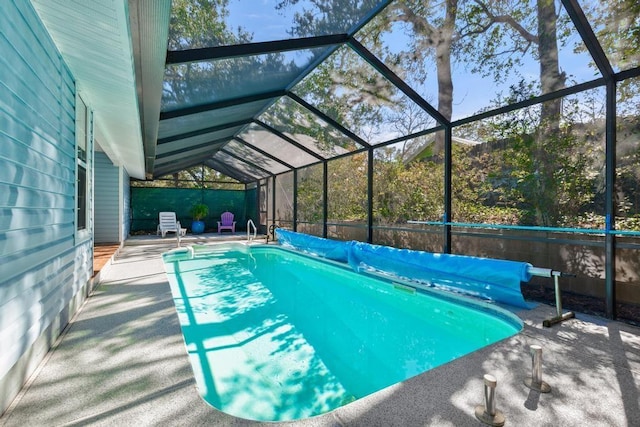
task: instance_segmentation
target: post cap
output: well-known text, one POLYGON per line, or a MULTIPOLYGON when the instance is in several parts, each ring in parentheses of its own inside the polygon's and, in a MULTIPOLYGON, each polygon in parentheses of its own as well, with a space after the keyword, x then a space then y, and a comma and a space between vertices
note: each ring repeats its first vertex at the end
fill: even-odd
POLYGON ((484 377, 484 382, 486 386, 491 387, 496 387, 497 383, 497 381, 495 377, 489 374, 485 374, 484 377))

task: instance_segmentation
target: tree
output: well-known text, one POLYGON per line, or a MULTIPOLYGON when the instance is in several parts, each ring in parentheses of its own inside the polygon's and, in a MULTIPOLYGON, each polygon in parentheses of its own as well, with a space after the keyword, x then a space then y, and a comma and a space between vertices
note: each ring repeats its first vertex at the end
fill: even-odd
MULTIPOLYGON (((450 121, 453 113, 453 96, 452 59, 453 52, 452 47, 457 37, 455 32, 458 9, 458 0, 444 0, 444 14, 440 15, 441 8, 434 7, 433 1, 423 1, 411 0, 409 1, 399 1, 393 4, 394 10, 389 16, 391 21, 398 21, 410 24, 415 35, 411 49, 412 57, 417 64, 424 63, 426 56, 432 55, 435 60, 438 85, 438 103, 437 108, 444 118, 450 121)), ((434 154, 439 154, 444 146, 444 137, 443 133, 438 133, 432 150, 434 154)))
MULTIPOLYGON (((594 29, 597 38, 613 67, 618 70, 626 70, 640 66, 640 49, 638 43, 640 39, 640 3, 635 0, 607 0, 596 2, 587 2, 583 6, 586 17, 594 29)), ((631 84, 637 88, 637 83, 633 83, 632 79, 627 79, 621 85, 631 84)))
POLYGON ((297 190, 298 194, 297 199, 298 208, 297 212, 299 221, 303 222, 316 223, 323 221, 323 167, 317 164, 299 170, 298 175, 298 181, 297 190))
POLYGON ((390 225, 403 224, 410 220, 433 221, 441 220, 443 212, 443 165, 429 160, 422 162, 414 162, 406 165, 398 159, 393 160, 377 160, 374 169, 374 180, 373 184, 374 196, 373 205, 375 222, 380 225, 390 225))
POLYGON ((222 174, 204 165, 200 165, 181 170, 166 176, 160 177, 152 181, 138 181, 132 180, 130 185, 138 187, 153 187, 176 188, 196 188, 219 189, 244 189, 244 185, 238 181, 222 174))
MULTIPOLYGON (((379 4, 379 0, 305 0, 302 9, 294 14, 294 21, 289 33, 292 36, 303 37, 339 33, 343 33, 352 28, 363 17, 369 13, 379 4)), ((282 10, 293 7, 299 4, 301 0, 280 0, 276 6, 276 10, 282 10)))
MULTIPOLYGON (((296 75, 303 70, 292 60, 287 60, 283 53, 270 53, 263 55, 253 55, 224 59, 184 63, 171 65, 166 68, 163 90, 163 109, 167 110, 175 106, 196 105, 236 96, 249 80, 256 86, 262 83, 268 83, 271 76, 285 75, 296 75)), ((168 50, 179 50, 249 43, 254 36, 241 27, 231 28, 227 25, 228 11, 228 0, 175 0, 173 4, 169 32, 168 50)))
MULTIPOLYGON (((488 73, 493 72, 496 78, 505 78, 521 60, 516 56, 530 53, 532 44, 538 47, 534 55, 540 62, 539 86, 544 94, 564 87, 565 77, 559 70, 557 40, 557 18, 554 0, 539 0, 534 4, 510 0, 489 3, 479 0, 445 0, 437 8, 433 1, 404 0, 393 3, 363 31, 373 51, 379 56, 388 55, 396 64, 405 66, 404 77, 411 73, 413 81, 419 83, 427 78, 420 66, 428 60, 435 62, 438 85, 438 110, 447 120, 451 120, 453 111, 453 91, 452 60, 463 61, 461 54, 476 61, 471 68, 488 73), (398 22, 411 29, 411 44, 406 50, 392 54, 381 46, 381 33, 390 30, 398 22), (504 61, 505 54, 509 56, 509 61, 504 61)), ((392 101, 387 92, 369 90, 361 82, 375 82, 379 76, 368 68, 358 67, 353 61, 348 64, 336 64, 326 69, 316 81, 307 81, 316 97, 326 106, 328 98, 333 98, 330 105, 355 104, 343 101, 349 90, 321 92, 316 88, 327 83, 340 68, 346 68, 349 74, 340 81, 342 87, 353 88, 354 96, 362 96, 363 92, 374 94, 374 98, 366 97, 370 104, 383 104, 392 101), (350 83, 344 81, 350 78, 355 79, 350 83)), ((533 168, 538 178, 538 186, 533 188, 532 199, 539 202, 536 212, 540 224, 548 225, 554 220, 545 216, 554 202, 555 192, 552 179, 553 165, 547 155, 545 146, 541 141, 534 152, 537 163, 533 168)), ((538 129, 540 142, 543 138, 553 141, 558 130, 560 117, 560 100, 545 103, 541 112, 541 125, 538 129)), ((322 20, 298 22, 291 32, 299 36, 301 31, 312 32, 327 22, 322 20)), ((441 153, 444 141, 444 133, 438 133, 431 153, 437 157, 441 153)), ((315 0, 310 3, 322 11, 327 11, 328 1, 315 0)), ((411 117, 410 110, 405 108, 394 118, 411 117)), ((354 116, 361 111, 345 111, 344 115, 354 116)), ((310 12, 303 15, 307 17, 314 15, 310 12)), ((358 123, 352 117, 350 123, 358 123)))

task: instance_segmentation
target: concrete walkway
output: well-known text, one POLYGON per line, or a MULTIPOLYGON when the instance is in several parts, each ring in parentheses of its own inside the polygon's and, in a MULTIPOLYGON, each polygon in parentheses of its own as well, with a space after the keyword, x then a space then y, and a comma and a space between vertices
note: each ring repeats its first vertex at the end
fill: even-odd
MULTIPOLYGON (((118 257, 102 275, 102 282, 14 403, 0 420, 0 426, 157 426, 239 426, 260 424, 225 415, 209 406, 198 395, 160 256, 162 252, 175 247, 173 242, 122 247, 118 257)), ((264 425, 342 426, 480 426, 473 409, 483 402, 483 375, 488 372, 497 378, 497 408, 506 416, 506 425, 527 426, 640 426, 640 329, 625 324, 584 316, 547 329, 541 326, 542 320, 553 315, 555 308, 540 305, 535 309, 518 313, 526 323, 524 331, 516 336, 315 418, 291 423, 268 423, 264 425), (531 372, 529 348, 533 343, 543 346, 543 379, 553 387, 551 393, 543 394, 528 389, 522 382, 531 372)))

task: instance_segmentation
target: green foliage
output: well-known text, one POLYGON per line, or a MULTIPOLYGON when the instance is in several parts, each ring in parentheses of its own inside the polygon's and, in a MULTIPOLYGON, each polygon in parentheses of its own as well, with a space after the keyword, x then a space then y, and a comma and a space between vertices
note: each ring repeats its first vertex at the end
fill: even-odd
MULTIPOLYGON (((636 231, 640 231, 640 214, 637 214, 627 217, 616 218, 616 228, 620 230, 636 231)), ((590 222, 590 226, 593 227, 593 222, 590 222)), ((604 228, 603 224, 599 227, 604 228)), ((604 220, 600 222, 604 223, 604 220)))
MULTIPOLYGON (((519 209, 524 213, 519 217, 527 225, 557 226, 574 218, 587 209, 592 209, 602 176, 600 172, 604 166, 604 130, 602 126, 601 114, 596 106, 604 104, 604 94, 595 90, 580 95, 580 99, 573 97, 564 98, 561 104, 555 101, 552 107, 562 106, 558 113, 544 118, 545 105, 536 105, 475 123, 466 132, 480 138, 486 145, 485 154, 476 158, 475 163, 485 172, 481 181, 485 187, 484 204, 495 204, 519 209), (587 111, 585 106, 591 98, 595 109, 587 111)), ((506 99, 526 99, 534 88, 523 84, 512 87, 506 99)), ((496 103, 504 102, 499 98, 496 103)), ((473 181, 468 184, 474 186, 473 181)))
POLYGON ((172 0, 172 15, 170 20, 168 50, 181 50, 193 48, 200 48, 231 43, 247 36, 240 32, 237 37, 226 25, 225 20, 228 15, 228 0, 172 0))
POLYGON ((177 188, 222 189, 227 189, 244 190, 245 186, 240 182, 224 175, 206 166, 202 165, 185 169, 167 176, 163 176, 151 181, 142 181, 132 180, 131 185, 135 187, 177 188))
MULTIPOLYGON (((381 127, 385 120, 383 113, 384 108, 395 109, 398 100, 388 82, 367 63, 349 48, 343 47, 335 52, 293 89, 295 93, 315 105, 319 106, 322 111, 334 120, 345 125, 353 132, 368 141, 381 131, 381 127)), ((307 118, 302 125, 301 133, 309 134, 325 146, 338 145, 348 149, 353 147, 352 140, 346 145, 334 136, 324 137, 316 130, 318 126, 316 118, 307 118)), ((296 122, 302 122, 296 117, 292 117, 296 122)))
POLYGON ((410 220, 435 221, 440 220, 444 211, 442 202, 443 198, 443 165, 427 161, 421 162, 413 162, 406 166, 400 161, 385 162, 379 161, 375 163, 374 174, 374 221, 380 225, 405 223, 410 220))
POLYGON ((364 16, 380 3, 379 0, 305 0, 303 3, 298 0, 279 0, 276 6, 276 10, 285 10, 301 3, 304 5, 298 9, 295 14, 294 24, 289 32, 292 36, 301 37, 315 36, 321 34, 330 34, 338 32, 345 32, 358 22, 359 18, 364 16))
POLYGON ((202 203, 197 203, 192 206, 190 210, 190 214, 194 220, 199 221, 207 216, 209 212, 209 209, 207 205, 202 203))
POLYGON ((314 223, 323 221, 323 177, 322 175, 323 169, 321 165, 314 165, 300 170, 298 174, 298 184, 297 188, 298 192, 298 218, 300 221, 314 223))
MULTIPOLYGON (((602 225, 604 168, 603 93, 594 90, 563 98, 500 115, 453 129, 459 136, 483 143, 476 147, 453 144, 453 221, 573 227, 602 225)), ((527 100, 564 86, 566 76, 559 71, 558 46, 572 42, 572 22, 558 1, 442 1, 403 0, 390 3, 357 37, 412 87, 419 88, 430 79, 438 79, 438 111, 449 120, 453 109, 451 66, 492 77, 497 83, 515 79, 508 92, 497 94, 491 109, 527 100), (392 51, 384 42, 384 37, 406 35, 407 44, 392 51), (542 64, 539 75, 523 75, 521 66, 532 60, 542 64)), ((343 46, 293 88, 293 92, 368 142, 390 132, 405 135, 428 128, 434 121, 421 109, 413 110, 414 103, 406 102, 382 76, 348 46, 343 46)), ((444 209, 444 167, 441 155, 443 136, 438 132, 436 140, 405 141, 404 147, 376 149, 374 169, 373 207, 376 224, 402 224, 409 220, 441 220, 444 209), (406 160, 420 150, 419 156, 407 165, 406 160)), ((187 64, 168 68, 164 102, 192 100, 197 94, 186 89, 194 83, 204 93, 219 93, 221 80, 228 86, 258 77, 255 70, 266 70, 274 74, 294 70, 295 64, 285 63, 279 53, 236 60, 234 68, 225 59, 213 64, 187 64)), ((252 34, 225 26, 228 0, 195 0, 196 8, 185 0, 174 0, 177 11, 172 20, 169 49, 249 42, 252 34)), ((632 0, 613 0, 605 2, 588 2, 587 15, 613 64, 624 70, 640 65, 638 45, 640 7, 632 0)), ((365 221, 367 213, 367 158, 362 153, 329 161, 328 220, 333 221, 365 221)), ((285 96, 260 119, 299 138, 310 138, 319 152, 328 157, 358 148, 355 143, 285 96)), ((376 5, 377 1, 281 0, 277 7, 298 9, 290 35, 300 37, 332 33, 334 28, 351 28, 353 19, 376 5)), ((631 123, 629 142, 618 145, 617 198, 619 225, 638 228, 639 132, 631 123)), ((323 172, 321 164, 298 171, 298 220, 317 223, 323 220, 323 172)), ((628 79, 618 85, 619 111, 634 117, 638 115, 638 79, 628 79)), ((204 172, 186 170, 187 179, 175 179, 204 187, 204 172)), ((618 124, 628 119, 619 117, 618 124)))
MULTIPOLYGON (((168 65, 165 70, 162 101, 164 108, 198 104, 237 95, 237 89, 246 86, 248 81, 257 86, 274 76, 287 75, 295 76, 302 71, 293 60, 287 60, 282 52, 259 55, 252 55, 233 58, 168 65)), ((174 0, 172 6, 172 14, 170 22, 168 46, 169 50, 180 50, 250 43, 254 35, 241 28, 230 28, 226 22, 229 14, 228 7, 229 0, 174 0)))
POLYGON ((638 49, 638 42, 640 38, 640 3, 636 0, 609 0, 607 1, 588 2, 584 5, 585 13, 594 28, 597 37, 609 59, 614 67, 623 70, 632 68, 640 65, 640 53, 638 49))
POLYGON ((328 165, 328 221, 366 221, 367 209, 367 156, 361 153, 350 156, 330 161, 328 165))

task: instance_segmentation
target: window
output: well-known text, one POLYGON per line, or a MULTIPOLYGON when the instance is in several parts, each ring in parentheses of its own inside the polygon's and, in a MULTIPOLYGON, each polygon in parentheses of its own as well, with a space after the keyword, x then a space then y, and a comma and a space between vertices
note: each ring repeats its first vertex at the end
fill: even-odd
POLYGON ((77 237, 81 239, 88 238, 90 235, 88 224, 89 201, 89 185, 88 176, 91 148, 91 117, 90 112, 81 97, 77 95, 76 102, 76 185, 76 221, 77 237))
POLYGON ((78 163, 78 177, 77 200, 77 230, 86 230, 86 183, 86 166, 81 165, 80 160, 78 163))

